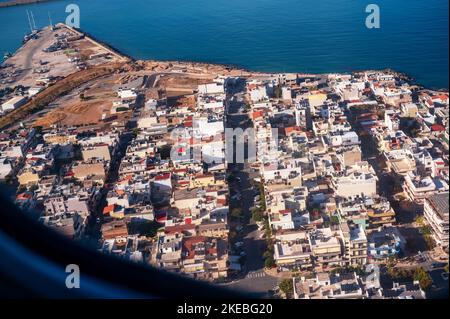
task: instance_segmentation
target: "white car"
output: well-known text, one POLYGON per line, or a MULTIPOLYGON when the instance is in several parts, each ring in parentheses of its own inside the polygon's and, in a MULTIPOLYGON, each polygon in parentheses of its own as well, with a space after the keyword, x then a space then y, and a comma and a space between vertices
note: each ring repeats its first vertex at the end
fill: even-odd
POLYGON ((239 194, 237 194, 233 196, 232 195, 231 199, 236 200, 240 200, 241 199, 241 195, 239 194))

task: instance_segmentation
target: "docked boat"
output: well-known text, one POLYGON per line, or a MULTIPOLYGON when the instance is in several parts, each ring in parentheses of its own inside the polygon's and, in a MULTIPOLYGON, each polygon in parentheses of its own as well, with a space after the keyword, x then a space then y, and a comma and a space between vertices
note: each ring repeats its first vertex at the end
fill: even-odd
POLYGON ((29 41, 31 37, 29 36, 31 35, 25 35, 23 39, 23 42, 24 44, 29 41))

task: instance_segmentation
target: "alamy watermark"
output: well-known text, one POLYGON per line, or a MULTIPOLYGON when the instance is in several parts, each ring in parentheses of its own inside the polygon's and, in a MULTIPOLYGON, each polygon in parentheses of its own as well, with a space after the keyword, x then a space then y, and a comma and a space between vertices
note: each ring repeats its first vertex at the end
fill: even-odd
POLYGON ((78 5, 74 4, 70 4, 66 6, 65 12, 70 14, 66 17, 65 24, 67 25, 74 28, 80 28, 80 9, 78 5))
POLYGON ((173 162, 180 162, 191 161, 202 162, 206 164, 217 164, 225 158, 227 163, 233 163, 256 162, 258 158, 263 158, 278 148, 279 143, 278 134, 278 128, 272 128, 261 133, 253 128, 241 129, 243 128, 224 128, 224 134, 216 134, 212 135, 199 129, 176 128, 171 133, 171 139, 174 143, 171 149, 170 157, 173 162))
MULTIPOLYGON (((365 9, 365 12, 369 14, 365 20, 365 26, 369 29, 379 29, 381 26, 380 11, 380 7, 376 4, 368 4, 365 9)), ((71 27, 80 28, 80 7, 76 4, 70 4, 65 7, 65 12, 70 14, 66 17, 65 24, 71 27)))
POLYGON ((368 4, 366 8, 365 12, 370 14, 366 17, 365 24, 368 29, 378 29, 381 27, 380 12, 380 7, 376 4, 368 4))
POLYGON ((76 288, 76 289, 80 288, 80 269, 78 265, 74 264, 70 264, 66 266, 65 271, 68 274, 65 281, 65 284, 68 289, 72 289, 76 288))

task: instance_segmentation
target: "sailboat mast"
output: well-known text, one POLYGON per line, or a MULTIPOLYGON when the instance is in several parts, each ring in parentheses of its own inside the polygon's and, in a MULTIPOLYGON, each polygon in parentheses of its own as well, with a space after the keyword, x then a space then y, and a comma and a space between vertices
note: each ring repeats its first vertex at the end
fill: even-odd
POLYGON ((50 27, 53 27, 53 24, 51 19, 50 12, 48 12, 48 16, 50 25, 50 27))
POLYGON ((26 10, 28 20, 31 34, 33 31, 32 24, 31 23, 30 16, 28 10, 26 10))
POLYGON ((31 12, 31 16, 33 24, 34 31, 35 30, 37 30, 35 23, 34 16, 32 11, 29 12, 31 12))

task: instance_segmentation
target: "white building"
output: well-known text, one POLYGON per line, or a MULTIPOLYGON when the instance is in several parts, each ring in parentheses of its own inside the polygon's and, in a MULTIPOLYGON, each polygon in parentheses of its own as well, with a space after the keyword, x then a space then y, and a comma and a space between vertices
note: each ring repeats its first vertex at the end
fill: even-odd
POLYGON ((436 193, 448 191, 449 187, 447 183, 439 178, 434 178, 434 179, 429 176, 423 178, 419 175, 417 175, 413 172, 409 172, 404 178, 403 187, 404 192, 410 201, 414 201, 419 204, 423 204, 425 198, 436 193))
POLYGON ((29 97, 33 97, 34 96, 40 92, 42 91, 42 87, 31 87, 30 89, 29 87, 28 93, 29 97))
POLYGON ((2 157, 1 159, 0 157, 0 180, 2 180, 12 172, 12 167, 10 161, 6 158, 2 157))
POLYGON ((282 87, 282 99, 286 101, 288 101, 292 100, 292 92, 290 87, 282 87))
POLYGON ((268 99, 267 90, 265 86, 263 85, 261 85, 249 90, 250 98, 252 102, 257 102, 268 99))
POLYGON ((424 204, 424 215, 428 223, 431 227, 433 231, 433 237, 438 244, 445 247, 449 247, 449 191, 444 193, 436 194, 432 195, 425 199, 424 204))
POLYGON ((371 197, 376 195, 377 178, 371 167, 365 162, 361 162, 351 168, 353 169, 342 172, 338 172, 333 175, 332 182, 337 196, 344 197, 348 197, 353 198, 358 196, 371 197))
POLYGON ((119 88, 118 92, 117 92, 119 97, 122 99, 133 99, 137 97, 137 94, 135 90, 133 89, 125 89, 119 88))
POLYGON ((364 288, 362 284, 361 279, 356 273, 342 274, 331 275, 327 273, 318 273, 315 278, 307 279, 304 277, 299 278, 293 277, 294 299, 361 299, 365 297, 364 288))
POLYGON ((223 82, 215 82, 211 83, 199 85, 198 86, 198 93, 201 94, 223 94, 225 93, 224 84, 223 82))
POLYGON ((25 97, 21 96, 16 96, 5 102, 1 105, 1 110, 2 112, 6 112, 11 111, 25 104, 27 99, 25 97))

